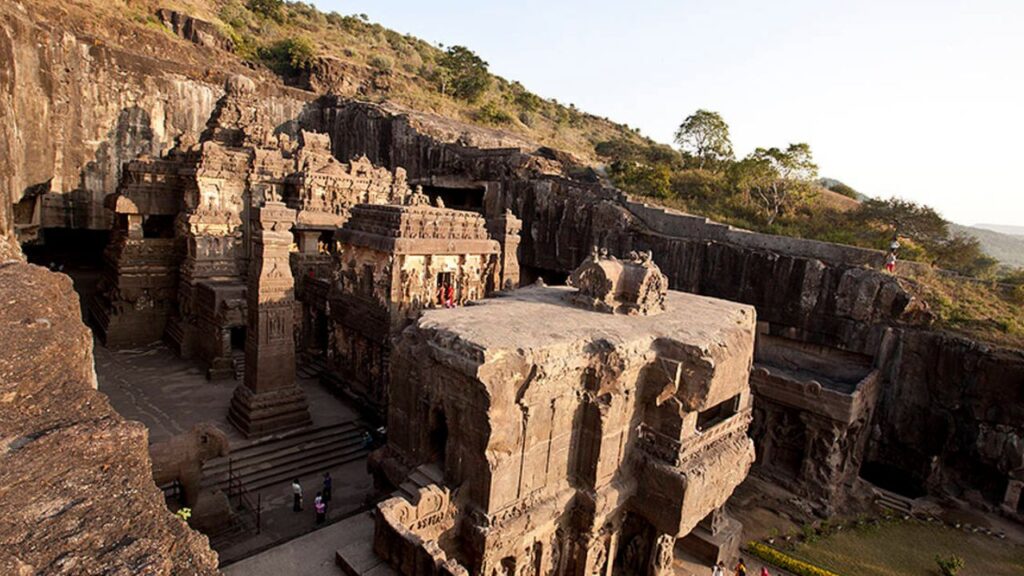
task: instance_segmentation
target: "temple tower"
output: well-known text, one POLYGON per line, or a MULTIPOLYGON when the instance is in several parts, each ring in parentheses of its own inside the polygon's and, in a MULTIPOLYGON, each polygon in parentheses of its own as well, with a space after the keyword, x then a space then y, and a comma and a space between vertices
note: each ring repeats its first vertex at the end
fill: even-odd
POLYGON ((289 248, 292 241, 290 230, 295 219, 295 211, 272 199, 254 211, 252 231, 253 250, 247 290, 247 322, 244 383, 236 388, 229 412, 230 421, 247 436, 256 436, 310 424, 311 420, 304 392, 295 382, 295 347, 293 329, 295 303, 294 282, 289 263, 289 248))

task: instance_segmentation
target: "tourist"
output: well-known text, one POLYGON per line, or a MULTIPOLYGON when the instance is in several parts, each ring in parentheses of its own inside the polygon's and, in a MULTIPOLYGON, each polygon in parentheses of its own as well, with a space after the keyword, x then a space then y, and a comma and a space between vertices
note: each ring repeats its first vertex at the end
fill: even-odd
POLYGON ((318 492, 316 497, 314 506, 315 510, 316 520, 316 524, 319 525, 323 524, 325 522, 327 505, 323 500, 321 493, 318 492))
POLYGON ((455 308, 455 291, 454 286, 450 284, 446 284, 446 308, 455 308))
POLYGON ((712 576, 725 576, 725 566, 723 561, 719 561, 718 563, 713 566, 712 572, 712 576))
POLYGON ((370 449, 373 444, 373 438, 369 431, 364 430, 362 434, 362 449, 370 449))
POLYGON ((296 478, 292 483, 293 499, 293 511, 297 512, 303 510, 302 503, 302 488, 300 484, 299 479, 296 478))
POLYGON ((890 273, 894 273, 897 258, 896 257, 895 251, 890 251, 886 257, 885 266, 886 271, 890 273))
POLYGON ((332 495, 332 479, 329 472, 325 472, 323 476, 323 487, 322 489, 323 499, 325 503, 329 503, 331 499, 332 495))
POLYGON ((735 576, 747 576, 747 568, 744 560, 741 556, 735 568, 735 576))
POLYGON ((762 566, 760 576, 771 576, 766 566, 762 566))
POLYGON ((436 299, 439 306, 445 306, 445 297, 446 289, 445 291, 446 284, 442 284, 438 286, 436 299))

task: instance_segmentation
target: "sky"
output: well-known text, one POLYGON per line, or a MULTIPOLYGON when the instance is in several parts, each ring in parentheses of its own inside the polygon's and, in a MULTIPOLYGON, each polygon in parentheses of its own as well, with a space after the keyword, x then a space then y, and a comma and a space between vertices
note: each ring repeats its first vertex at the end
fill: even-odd
POLYGON ((784 146, 792 142, 809 142, 822 175, 841 180, 867 195, 885 198, 897 196, 934 206, 946 219, 969 225, 980 223, 1024 225, 1024 24, 1024 0, 854 0, 699 0, 610 2, 603 0, 518 0, 514 2, 451 0, 313 0, 320 10, 369 15, 371 21, 434 43, 468 46, 489 63, 492 73, 519 82, 537 94, 634 127, 659 142, 670 143, 681 120, 699 108, 718 111, 728 123, 738 157, 758 147, 784 146))

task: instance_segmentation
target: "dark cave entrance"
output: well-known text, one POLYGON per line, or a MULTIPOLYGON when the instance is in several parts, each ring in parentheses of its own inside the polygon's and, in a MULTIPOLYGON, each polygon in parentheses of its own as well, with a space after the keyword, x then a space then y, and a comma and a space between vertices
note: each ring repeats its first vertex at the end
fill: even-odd
POLYGON ((246 334, 246 326, 234 326, 230 328, 231 350, 244 352, 245 348, 246 334))
POLYGON ((881 488, 908 498, 918 498, 926 495, 926 491, 921 481, 912 474, 893 465, 875 461, 867 461, 862 466, 859 473, 861 478, 881 488))
POLYGON ((431 411, 430 420, 430 431, 428 437, 430 453, 430 460, 439 464, 443 471, 446 460, 446 450, 448 438, 448 427, 445 412, 440 409, 436 408, 431 411))
POLYGON ((483 213, 483 205, 485 190, 483 187, 467 187, 463 188, 453 187, 431 186, 423 185, 423 191, 430 199, 432 204, 436 203, 436 199, 439 198, 443 201, 446 208, 473 211, 483 213))
POLYGON ((87 318, 87 306, 96 293, 104 263, 104 252, 109 240, 109 230, 49 228, 42 231, 41 242, 23 245, 22 249, 30 263, 64 273, 71 277, 75 291, 78 293, 83 313, 83 321, 87 318))
POLYGON ((534 283, 541 278, 547 286, 562 286, 566 285, 570 273, 564 271, 540 268, 538 267, 521 265, 520 272, 520 286, 527 286, 534 283))

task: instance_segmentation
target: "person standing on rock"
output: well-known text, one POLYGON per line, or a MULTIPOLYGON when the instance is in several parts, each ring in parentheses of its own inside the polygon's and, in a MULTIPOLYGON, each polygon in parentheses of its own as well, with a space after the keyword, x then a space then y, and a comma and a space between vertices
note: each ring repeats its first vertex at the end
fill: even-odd
POLYGON ((886 271, 890 273, 894 273, 897 259, 895 251, 890 251, 886 257, 885 266, 886 271))
POLYGON ((744 560, 741 556, 735 568, 735 576, 747 576, 747 568, 744 560))
POLYGON ((315 521, 316 525, 321 525, 325 522, 327 506, 323 499, 322 494, 318 492, 314 504, 316 519, 315 521))
POLYGON ((302 488, 298 478, 297 478, 292 482, 293 502, 293 511, 298 512, 302 510, 302 488))
POLYGON ((323 476, 323 485, 322 489, 323 501, 326 503, 330 503, 332 496, 332 479, 329 472, 325 472, 323 476))
POLYGON ((725 567, 724 562, 720 561, 713 566, 712 572, 712 576, 725 576, 725 567))

